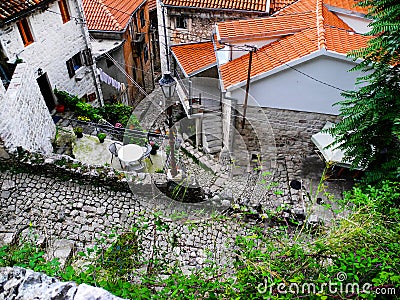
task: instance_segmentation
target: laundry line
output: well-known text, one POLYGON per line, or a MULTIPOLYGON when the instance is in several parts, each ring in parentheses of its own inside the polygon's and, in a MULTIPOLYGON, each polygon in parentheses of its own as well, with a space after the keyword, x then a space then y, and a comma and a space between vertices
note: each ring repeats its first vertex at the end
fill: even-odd
MULTIPOLYGON (((100 81, 105 83, 113 87, 122 93, 124 93, 125 94, 126 90, 127 89, 125 84, 120 82, 112 77, 106 73, 100 68, 97 68, 97 74, 99 75, 100 81)), ((128 100, 126 96, 128 95, 123 95, 122 100, 121 98, 123 104, 128 105, 128 100)))

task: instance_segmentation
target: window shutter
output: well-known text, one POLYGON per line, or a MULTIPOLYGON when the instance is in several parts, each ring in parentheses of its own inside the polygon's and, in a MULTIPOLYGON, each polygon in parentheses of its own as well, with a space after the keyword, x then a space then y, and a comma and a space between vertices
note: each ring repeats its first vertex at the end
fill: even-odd
POLYGON ((86 66, 90 66, 93 65, 93 59, 90 47, 89 49, 84 50, 83 53, 84 61, 86 66))
POLYGON ((74 66, 72 60, 73 59, 69 59, 66 63, 70 79, 71 78, 75 75, 75 73, 74 66))

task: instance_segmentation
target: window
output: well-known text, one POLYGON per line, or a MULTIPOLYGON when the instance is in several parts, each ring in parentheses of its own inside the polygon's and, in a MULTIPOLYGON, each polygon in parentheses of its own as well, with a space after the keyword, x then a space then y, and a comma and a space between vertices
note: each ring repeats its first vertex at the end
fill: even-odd
POLYGON ((144 12, 143 8, 140 12, 140 22, 142 29, 146 24, 145 15, 144 12))
POLYGON ((106 64, 107 68, 109 68, 113 66, 114 64, 112 60, 107 58, 106 59, 106 64))
POLYGON ((23 41, 24 46, 27 46, 34 42, 33 35, 32 35, 30 27, 28 23, 28 21, 26 18, 17 22, 18 29, 20 34, 23 41))
POLYGON ((149 57, 148 56, 148 48, 147 43, 144 47, 143 52, 144 50, 144 62, 146 63, 147 62, 149 57))
POLYGON ((91 49, 90 48, 82 51, 76 54, 70 59, 66 62, 69 75, 70 79, 71 78, 75 75, 75 71, 82 67, 84 63, 84 65, 89 66, 93 65, 93 58, 91 53, 91 49))
POLYGON ((66 0, 61 0, 58 2, 60 11, 62 18, 63 23, 69 22, 71 18, 70 17, 69 11, 67 5, 66 0))
POLYGON ((187 22, 186 18, 179 16, 177 16, 176 19, 176 28, 183 29, 187 29, 187 22))
POLYGON ((82 61, 81 52, 80 52, 76 54, 70 59, 66 62, 69 75, 70 79, 71 78, 75 75, 75 71, 82 67, 82 61))

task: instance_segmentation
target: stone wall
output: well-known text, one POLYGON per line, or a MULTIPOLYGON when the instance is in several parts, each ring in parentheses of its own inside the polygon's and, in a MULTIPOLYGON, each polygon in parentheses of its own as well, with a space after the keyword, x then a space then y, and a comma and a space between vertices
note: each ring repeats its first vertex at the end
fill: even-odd
MULTIPOLYGON (((77 95, 81 97, 89 93, 97 92, 96 87, 99 83, 95 79, 95 71, 94 66, 83 66, 76 71, 76 75, 72 78, 69 77, 66 61, 70 59, 80 51, 88 48, 87 42, 89 38, 86 27, 83 22, 77 22, 72 18, 69 22, 63 23, 59 10, 58 1, 52 1, 47 10, 38 10, 27 17, 34 38, 34 42, 24 48, 24 46, 15 21, 0 29, 0 42, 6 56, 9 60, 9 63, 14 63, 17 58, 21 59, 29 64, 35 71, 41 68, 43 73, 47 73, 52 87, 67 91, 72 94, 77 95)), ((81 0, 68 0, 68 7, 70 11, 70 16, 78 18, 81 16, 80 7, 81 0)), ((102 95, 97 95, 98 100, 102 95)))
POLYGON ((39 87, 36 82, 33 70, 25 62, 17 65, 12 79, 3 99, 0 102, 0 136, 5 143, 7 148, 15 150, 18 145, 30 151, 35 151, 45 153, 51 153, 53 148, 51 143, 55 135, 55 125, 47 108, 39 87))
POLYGON ((211 39, 213 29, 215 23, 224 21, 251 18, 259 16, 264 16, 267 14, 253 13, 245 13, 236 11, 212 10, 188 9, 168 8, 168 19, 167 23, 170 29, 170 39, 173 45, 174 44, 193 42, 198 42, 211 39), (187 22, 187 29, 176 28, 176 17, 179 16, 185 18, 187 22))

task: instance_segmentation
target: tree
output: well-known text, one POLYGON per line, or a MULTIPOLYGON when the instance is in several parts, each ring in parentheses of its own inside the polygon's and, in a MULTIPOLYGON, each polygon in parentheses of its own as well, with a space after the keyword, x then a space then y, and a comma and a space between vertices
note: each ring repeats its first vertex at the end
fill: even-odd
POLYGON ((367 34, 374 36, 365 48, 354 51, 348 55, 356 59, 361 57, 364 61, 352 70, 361 70, 367 74, 357 79, 357 83, 361 87, 356 91, 348 91, 343 93, 345 100, 335 103, 341 105, 340 111, 341 121, 328 131, 336 138, 333 145, 345 151, 345 157, 352 160, 352 167, 368 167, 366 179, 370 181, 379 181, 385 178, 399 178, 400 171, 400 145, 399 141, 400 131, 400 6, 399 0, 363 0, 357 5, 369 8, 369 14, 374 20, 371 24, 372 30, 367 34))

